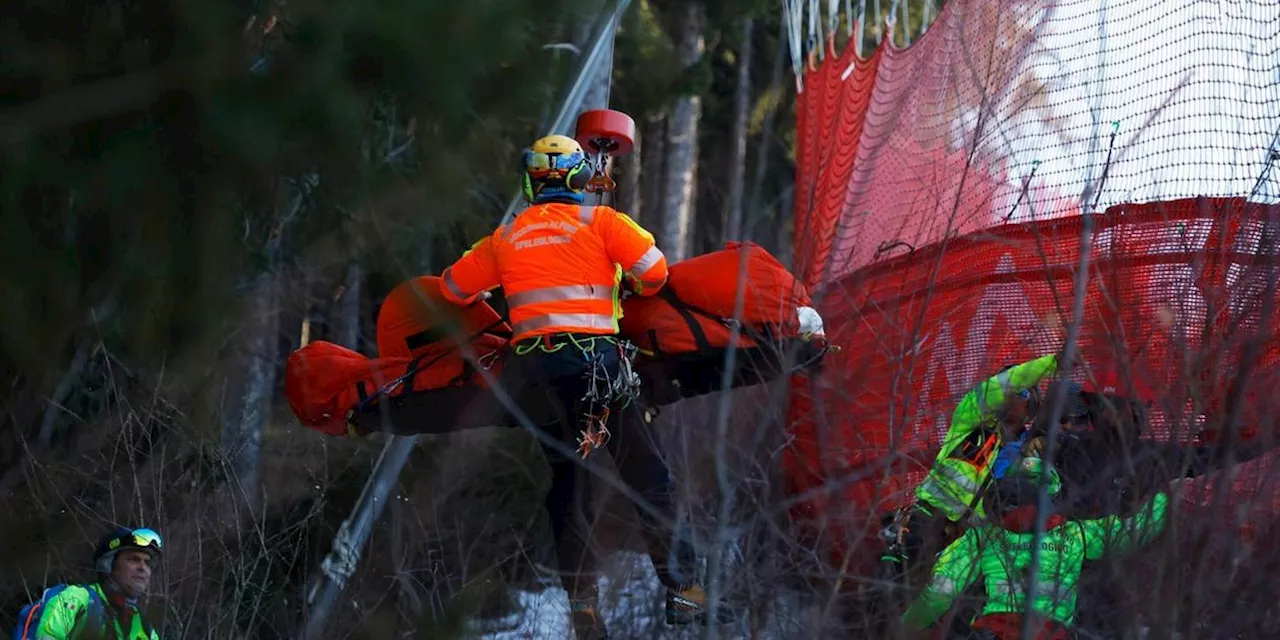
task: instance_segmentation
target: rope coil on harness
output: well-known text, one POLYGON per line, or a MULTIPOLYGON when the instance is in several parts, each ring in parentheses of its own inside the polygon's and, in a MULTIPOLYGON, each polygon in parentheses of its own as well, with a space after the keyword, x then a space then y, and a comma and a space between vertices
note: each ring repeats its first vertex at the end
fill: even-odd
POLYGON ((630 341, 602 338, 614 345, 617 350, 619 365, 616 375, 611 375, 604 364, 602 354, 594 350, 594 338, 590 349, 581 347, 577 340, 570 337, 590 362, 587 391, 576 409, 582 423, 577 443, 579 453, 584 460, 595 450, 605 445, 611 435, 607 426, 613 411, 625 409, 640 395, 641 379, 632 366, 638 349, 630 341))
POLYGON ((564 333, 565 340, 551 345, 549 340, 540 338, 533 341, 514 345, 515 354, 522 357, 536 350, 552 355, 571 345, 579 351, 589 365, 583 375, 587 380, 587 390, 572 409, 578 417, 579 434, 576 439, 578 452, 584 460, 595 450, 605 445, 610 437, 608 423, 614 411, 625 409, 640 395, 641 380, 633 365, 638 348, 630 342, 613 336, 598 336, 582 337, 564 333), (616 374, 611 375, 603 359, 603 353, 596 348, 601 341, 617 349, 618 369, 616 374))

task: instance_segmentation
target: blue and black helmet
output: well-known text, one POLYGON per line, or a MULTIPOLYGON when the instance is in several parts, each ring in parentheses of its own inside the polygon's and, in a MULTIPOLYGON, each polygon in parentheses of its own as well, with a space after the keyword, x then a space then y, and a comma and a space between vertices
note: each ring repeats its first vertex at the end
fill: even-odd
POLYGON ((97 546, 94 555, 95 570, 99 573, 108 575, 112 572, 116 555, 122 550, 135 549, 144 551, 152 555, 153 559, 161 554, 163 542, 161 536, 153 530, 148 528, 131 529, 124 527, 117 527, 102 537, 97 546))

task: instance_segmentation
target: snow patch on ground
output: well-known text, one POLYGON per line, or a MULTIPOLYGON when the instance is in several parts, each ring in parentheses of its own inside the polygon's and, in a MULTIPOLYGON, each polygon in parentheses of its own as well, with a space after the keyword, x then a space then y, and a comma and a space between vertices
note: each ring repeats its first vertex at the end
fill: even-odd
MULTIPOLYGON (((664 620, 664 592, 647 556, 632 552, 619 552, 613 557, 611 570, 604 572, 599 582, 602 610, 611 638, 698 638, 702 629, 698 626, 683 628, 666 626, 664 620)), ((512 595, 517 611, 503 618, 477 623, 474 628, 480 638, 491 640, 528 640, 550 638, 572 638, 567 594, 560 586, 549 586, 540 592, 514 591, 512 595)), ((791 638, 804 632, 798 621, 803 605, 796 594, 780 594, 764 621, 763 627, 755 637, 765 640, 791 638)), ((723 631, 723 637, 749 637, 743 619, 723 631)))

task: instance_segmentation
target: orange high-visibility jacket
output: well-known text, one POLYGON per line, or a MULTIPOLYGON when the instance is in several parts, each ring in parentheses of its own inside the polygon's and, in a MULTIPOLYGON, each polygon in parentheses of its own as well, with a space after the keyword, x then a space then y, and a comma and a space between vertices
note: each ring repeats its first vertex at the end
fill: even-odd
POLYGON ((442 274, 444 295, 459 304, 468 304, 482 292, 501 285, 507 300, 514 342, 536 336, 568 332, 598 335, 616 335, 622 310, 618 291, 624 272, 639 295, 653 295, 666 283, 668 272, 665 256, 655 245, 654 237, 625 214, 606 206, 549 203, 532 206, 479 242, 442 274))

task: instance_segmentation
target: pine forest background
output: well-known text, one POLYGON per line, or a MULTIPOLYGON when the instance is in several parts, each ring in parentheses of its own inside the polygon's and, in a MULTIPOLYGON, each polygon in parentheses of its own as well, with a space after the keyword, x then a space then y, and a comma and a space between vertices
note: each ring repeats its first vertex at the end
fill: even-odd
MULTIPOLYGON (((111 523, 139 523, 162 530, 168 545, 149 610, 168 638, 292 637, 299 622, 303 590, 367 479, 383 439, 327 439, 298 425, 282 399, 283 367, 287 354, 307 340, 331 340, 373 355, 372 331, 379 303, 395 284, 417 275, 437 273, 498 221, 517 187, 516 158, 557 108, 593 24, 607 3, 596 0, 401 0, 279 3, 119 0, 85 3, 13 0, 0 17, 0 274, 5 300, 0 307, 0 505, 6 516, 0 523, 0 625, 48 583, 87 579, 92 541, 111 523)), ((612 54, 612 83, 598 77, 584 106, 624 110, 638 122, 639 151, 617 162, 617 204, 653 231, 673 260, 716 249, 728 238, 748 238, 789 260, 795 90, 778 2, 636 0, 623 19, 612 54)), ((510 588, 536 588, 535 563, 551 564, 549 528, 541 507, 547 475, 532 437, 517 430, 494 429, 423 439, 370 542, 368 554, 333 618, 333 637, 448 637, 473 617, 497 617, 511 608, 510 588)), ((694 474, 711 423, 696 405, 662 415, 691 522, 705 527, 714 492, 694 474)), ((735 394, 736 425, 765 433, 740 459, 743 482, 756 477, 761 500, 772 500, 781 398, 755 391, 735 394)), ((897 42, 916 36, 940 3, 899 3, 897 42)), ((639 549, 624 520, 600 526, 605 546, 639 549)), ((868 52, 881 34, 874 26, 865 33, 868 52)))

